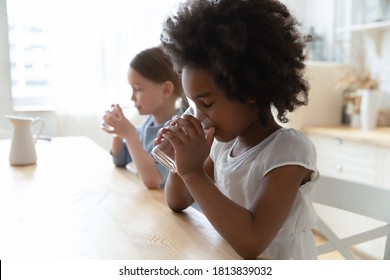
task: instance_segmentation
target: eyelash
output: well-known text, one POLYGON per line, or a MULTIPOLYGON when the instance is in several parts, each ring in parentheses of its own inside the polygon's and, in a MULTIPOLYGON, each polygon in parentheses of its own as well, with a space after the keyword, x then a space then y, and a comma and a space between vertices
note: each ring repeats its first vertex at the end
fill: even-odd
POLYGON ((210 104, 203 102, 203 107, 205 108, 209 108, 213 105, 211 104, 210 104))
POLYGON ((210 105, 205 104, 204 107, 206 108, 210 108, 211 107, 211 103, 210 105))

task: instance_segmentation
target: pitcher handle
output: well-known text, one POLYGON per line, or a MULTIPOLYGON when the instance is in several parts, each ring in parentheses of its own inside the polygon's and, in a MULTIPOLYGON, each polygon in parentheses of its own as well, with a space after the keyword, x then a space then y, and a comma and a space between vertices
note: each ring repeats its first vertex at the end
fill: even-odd
POLYGON ((42 118, 38 117, 36 117, 32 122, 31 126, 32 125, 34 125, 38 123, 40 126, 37 133, 36 132, 36 136, 34 138, 34 145, 35 145, 43 129, 44 125, 44 120, 42 118))

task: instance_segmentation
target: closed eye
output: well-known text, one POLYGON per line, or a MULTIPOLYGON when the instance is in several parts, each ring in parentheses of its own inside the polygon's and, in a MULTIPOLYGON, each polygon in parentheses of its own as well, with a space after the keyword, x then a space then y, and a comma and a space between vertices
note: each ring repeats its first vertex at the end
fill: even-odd
POLYGON ((204 101, 203 106, 205 108, 210 108, 212 105, 212 103, 205 103, 204 101))

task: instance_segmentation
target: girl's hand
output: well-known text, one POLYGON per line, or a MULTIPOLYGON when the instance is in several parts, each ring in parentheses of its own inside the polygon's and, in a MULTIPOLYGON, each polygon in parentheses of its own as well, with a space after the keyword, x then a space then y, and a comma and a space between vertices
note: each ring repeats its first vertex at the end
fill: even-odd
POLYGON ((103 117, 104 124, 102 128, 105 131, 111 134, 115 134, 119 137, 123 139, 125 139, 131 135, 136 134, 136 130, 133 124, 125 117, 121 108, 118 104, 116 104, 111 106, 111 110, 110 111, 106 111, 104 116, 103 117))
POLYGON ((163 128, 156 141, 161 138, 161 136, 169 141, 175 149, 175 160, 178 174, 182 177, 192 173, 204 172, 203 166, 206 159, 208 157, 213 139, 215 129, 211 128, 206 135, 200 122, 194 117, 189 115, 186 115, 173 121, 170 126, 163 128))
POLYGON ((156 146, 162 142, 164 138, 163 135, 167 132, 167 128, 170 126, 175 126, 176 124, 176 120, 181 117, 177 115, 174 116, 170 119, 172 120, 167 121, 161 129, 159 129, 159 130, 156 137, 153 141, 153 146, 156 146))

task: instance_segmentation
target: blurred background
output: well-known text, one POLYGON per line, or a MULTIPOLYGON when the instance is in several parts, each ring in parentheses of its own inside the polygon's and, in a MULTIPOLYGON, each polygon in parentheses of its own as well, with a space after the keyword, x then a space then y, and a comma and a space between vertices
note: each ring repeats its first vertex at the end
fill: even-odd
MULTIPOLYGON (((171 13, 180 0, 69 0, 65 1, 57 0, 0 0, 0 138, 9 136, 11 127, 4 115, 11 114, 43 117, 46 122, 43 134, 50 136, 81 135, 89 136, 107 150, 112 139, 100 130, 101 117, 106 109, 113 103, 119 103, 130 108, 129 117, 135 114, 130 99, 131 91, 126 78, 128 63, 139 50, 159 44, 161 24, 167 14, 171 13)), ((336 90, 336 83, 339 78, 337 70, 343 65, 363 64, 379 82, 379 87, 385 94, 382 104, 382 111, 386 113, 389 107, 390 76, 390 23, 390 1, 382 0, 363 1, 359 0, 283 0, 301 23, 302 32, 311 36, 312 40, 307 49, 309 59, 308 64, 313 91, 313 104, 311 113, 321 122, 342 123, 341 114, 342 94, 336 90), (329 108, 322 106, 316 107, 316 104, 329 104, 329 108)), ((301 128, 309 118, 305 114, 304 118, 296 117, 291 125, 301 128)), ((382 125, 389 125, 385 116, 382 121, 382 125)))

